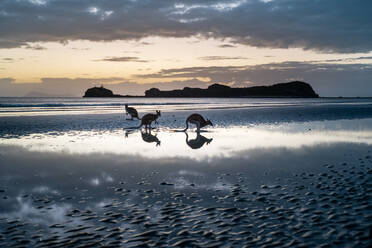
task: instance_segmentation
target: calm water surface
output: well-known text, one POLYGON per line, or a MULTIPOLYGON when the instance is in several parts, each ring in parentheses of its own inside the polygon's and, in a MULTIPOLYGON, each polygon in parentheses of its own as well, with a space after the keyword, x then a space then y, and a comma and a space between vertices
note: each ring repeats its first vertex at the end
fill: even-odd
POLYGON ((352 98, 348 99, 338 98, 321 98, 317 99, 299 98, 298 99, 292 98, 59 98, 5 97, 0 97, 0 116, 21 116, 79 114, 118 113, 122 113, 126 103, 137 108, 139 112, 154 111, 155 109, 166 110, 191 110, 227 108, 260 107, 287 106, 294 106, 315 105, 319 104, 323 105, 356 104, 372 104, 372 99, 352 98))

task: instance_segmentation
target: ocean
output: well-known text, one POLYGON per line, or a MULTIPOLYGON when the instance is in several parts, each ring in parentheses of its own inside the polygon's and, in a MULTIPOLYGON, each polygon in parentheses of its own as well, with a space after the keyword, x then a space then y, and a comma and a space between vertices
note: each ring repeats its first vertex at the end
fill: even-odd
POLYGON ((153 111, 157 109, 164 111, 171 110, 197 110, 208 109, 231 108, 262 107, 320 105, 363 104, 372 104, 372 99, 364 98, 76 98, 51 98, 43 97, 39 98, 27 97, 0 97, 0 116, 24 116, 47 115, 89 114, 112 113, 122 113, 126 103, 137 108, 140 112, 153 111))

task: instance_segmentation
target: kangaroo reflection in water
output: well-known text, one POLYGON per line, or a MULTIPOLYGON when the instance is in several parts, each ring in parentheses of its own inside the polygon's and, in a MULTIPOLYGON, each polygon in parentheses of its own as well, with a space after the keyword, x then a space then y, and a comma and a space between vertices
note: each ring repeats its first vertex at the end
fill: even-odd
POLYGON ((194 139, 189 140, 188 138, 188 134, 189 133, 185 132, 186 136, 186 143, 190 148, 194 149, 198 149, 202 147, 205 143, 208 144, 212 142, 213 138, 209 139, 202 135, 198 132, 196 138, 194 139))
MULTIPOLYGON (((139 131, 141 132, 141 136, 144 142, 151 143, 155 142, 156 144, 156 146, 158 146, 162 143, 161 142, 157 137, 157 134, 153 135, 152 133, 151 135, 151 130, 147 129, 144 130, 146 131, 139 131)), ((138 130, 126 130, 125 133, 125 138, 128 138, 130 134, 131 134, 137 131, 138 130)))
POLYGON ((135 130, 126 130, 125 133, 125 138, 128 138, 129 136, 129 134, 131 134, 135 132, 135 130))
MULTIPOLYGON (((199 133, 195 133, 197 134, 195 139, 191 139, 189 140, 188 134, 189 133, 185 132, 186 138, 186 143, 190 148, 195 149, 199 149, 205 145, 203 144, 210 144, 213 140, 213 138, 207 138, 199 133)), ((143 140, 144 141, 148 143, 156 143, 156 146, 160 146, 161 142, 157 137, 157 134, 153 135, 152 133, 151 135, 151 130, 145 129, 145 131, 141 131, 141 136, 143 140)), ((125 136, 126 138, 131 134, 137 131, 135 130, 130 130, 125 132, 125 136)))
POLYGON ((144 133, 141 129, 141 134, 142 138, 145 142, 150 143, 156 142, 156 146, 159 146, 161 142, 160 141, 157 137, 157 134, 153 135, 151 134, 151 130, 145 129, 145 131, 144 133))

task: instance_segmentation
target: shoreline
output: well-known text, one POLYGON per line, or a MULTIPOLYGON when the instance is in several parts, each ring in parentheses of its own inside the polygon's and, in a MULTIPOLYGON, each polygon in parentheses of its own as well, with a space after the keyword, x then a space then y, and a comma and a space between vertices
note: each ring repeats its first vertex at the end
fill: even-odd
MULTIPOLYGON (((294 106, 247 108, 240 108, 192 110, 162 110, 162 115, 159 121, 161 127, 167 127, 173 129, 184 127, 184 121, 188 115, 194 112, 198 112, 207 118, 211 119, 214 124, 223 127, 231 125, 236 125, 240 126, 249 125, 269 124, 299 122, 304 123, 314 121, 337 120, 347 120, 372 118, 372 107, 366 104, 324 105, 310 105, 304 106, 294 106)), ((9 134, 22 135, 37 132, 80 130, 110 130, 138 125, 138 121, 128 121, 123 109, 118 113, 101 113, 71 114, 28 116, 14 116, 0 117, 0 137, 9 134)), ((140 117, 144 112, 140 110, 140 117)), ((145 112, 153 112, 151 111, 145 110, 145 112)))
MULTIPOLYGON (((328 107, 337 109, 344 107, 348 109, 353 105, 356 109, 361 108, 365 108, 368 114, 372 108, 368 108, 372 103, 368 98, 366 102, 332 101, 327 102, 319 101, 309 101, 297 102, 293 101, 283 102, 252 102, 244 103, 223 101, 221 102, 215 102, 210 104, 206 102, 187 102, 183 103, 175 102, 160 102, 146 103, 148 102, 128 103, 132 106, 135 106, 140 113, 161 110, 162 112, 183 111, 205 111, 209 110, 250 109, 269 108, 276 109, 309 107, 320 108, 326 108, 328 107)), ((119 114, 124 112, 123 108, 126 102, 82 102, 84 103, 78 102, 72 104, 68 102, 60 104, 61 103, 52 103, 46 102, 33 105, 33 103, 11 104, 5 104, 7 107, 0 107, 0 118, 30 116, 51 116, 66 115, 119 114)), ((166 98, 169 100, 173 98, 166 98)), ((224 100, 229 100, 225 98, 224 100)))

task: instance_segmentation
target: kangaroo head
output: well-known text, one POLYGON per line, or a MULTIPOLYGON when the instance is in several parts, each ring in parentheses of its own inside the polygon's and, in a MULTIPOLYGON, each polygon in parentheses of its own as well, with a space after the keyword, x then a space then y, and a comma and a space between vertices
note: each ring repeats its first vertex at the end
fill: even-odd
POLYGON ((159 116, 161 116, 161 114, 160 110, 156 110, 156 114, 159 116))

